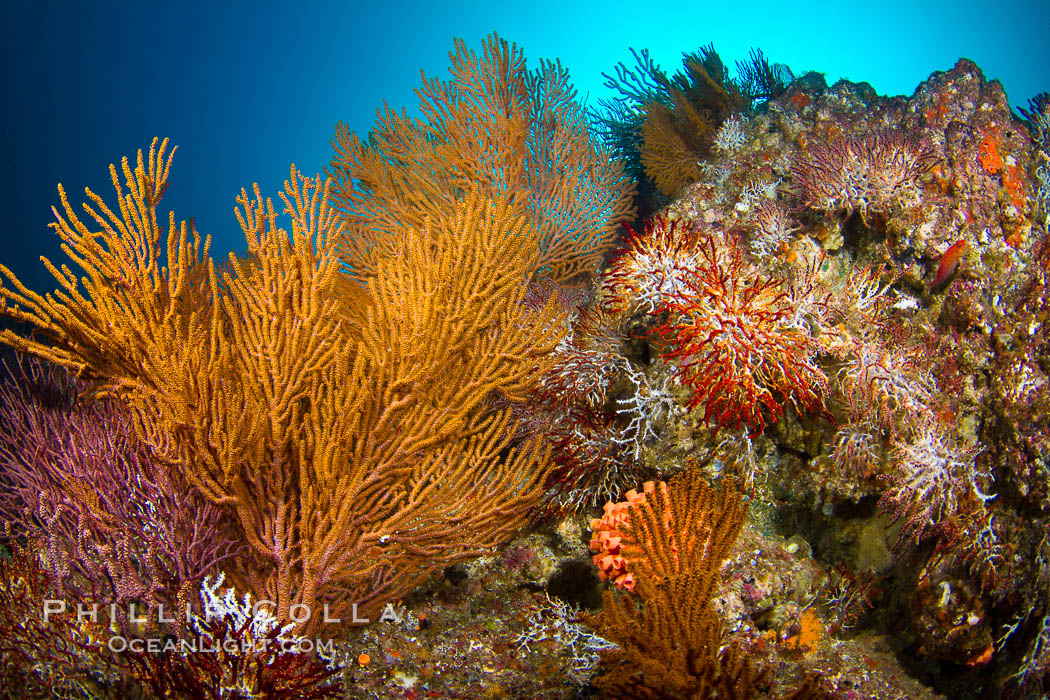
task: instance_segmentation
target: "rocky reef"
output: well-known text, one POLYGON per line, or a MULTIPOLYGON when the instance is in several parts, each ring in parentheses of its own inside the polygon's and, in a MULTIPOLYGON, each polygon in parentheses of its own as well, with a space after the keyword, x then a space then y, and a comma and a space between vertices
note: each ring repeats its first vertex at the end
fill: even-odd
POLYGON ((599 606, 601 566, 587 566, 610 550, 587 551, 589 513, 646 479, 668 479, 693 459, 709 481, 737 484, 749 496, 749 516, 721 572, 712 603, 722 622, 721 645, 743 647, 761 679, 744 697, 1040 697, 1050 656, 1050 559, 1048 555, 1048 409, 1046 184, 1037 174, 1048 162, 1036 102, 1027 121, 1012 113, 1002 87, 965 59, 931 76, 909 97, 880 97, 867 85, 842 81, 830 87, 815 73, 792 80, 749 115, 725 118, 699 166, 700 176, 659 205, 652 223, 628 237, 590 288, 556 289, 578 311, 555 368, 521 421, 529 431, 546 431, 562 451, 545 521, 497 556, 435 582, 408 605, 427 615, 426 633, 389 624, 348 645, 350 655, 389 656, 389 647, 419 643, 426 670, 444 664, 444 674, 369 667, 352 671, 377 689, 399 682, 406 697, 446 696, 565 697, 585 696, 609 651, 575 611, 599 606), (477 633, 460 640, 463 622, 440 623, 453 640, 434 646, 420 642, 445 605, 464 607, 477 633), (482 656, 467 662, 462 646, 482 656))
POLYGON ((81 276, 49 262, 61 290, 38 295, 0 265, 0 340, 36 360, 13 364, 0 393, 0 514, 6 524, 0 591, 0 679, 42 696, 450 698, 1040 698, 1050 687, 1050 251, 1050 96, 1014 115, 1001 86, 966 59, 922 82, 911 97, 880 97, 869 85, 794 74, 755 51, 731 73, 711 46, 684 56, 683 71, 669 77, 642 52, 608 79, 620 98, 587 116, 559 63, 527 71, 522 51, 492 34, 480 55, 456 41, 451 81, 426 81, 418 96, 430 122, 385 112, 367 142, 338 125, 330 173, 310 179, 293 168, 283 196, 292 234, 257 188, 237 201, 249 252, 218 268, 191 225, 161 227, 156 213, 172 160, 165 141, 112 171, 119 209, 88 192, 99 234, 77 216, 64 191, 56 228, 81 276), (161 613, 155 621, 135 617, 38 619, 39 598, 66 608, 92 596, 161 613), (173 644, 202 636, 230 643, 221 654, 113 650, 112 635, 173 644), (184 609, 198 590, 209 614, 164 619, 164 605, 184 609), (330 607, 350 624, 328 629, 330 607))

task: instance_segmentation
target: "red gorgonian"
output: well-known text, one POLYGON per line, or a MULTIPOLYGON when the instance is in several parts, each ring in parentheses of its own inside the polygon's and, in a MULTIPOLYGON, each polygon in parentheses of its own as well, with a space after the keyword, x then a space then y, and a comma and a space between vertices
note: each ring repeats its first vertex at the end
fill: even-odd
POLYGON ((823 396, 827 388, 827 378, 813 360, 816 347, 795 305, 790 288, 777 279, 764 279, 745 260, 736 239, 724 233, 715 232, 700 238, 696 264, 684 279, 685 292, 676 293, 660 310, 669 312, 669 319, 654 331, 671 346, 664 356, 677 362, 679 379, 692 390, 689 408, 703 407, 705 420, 718 426, 736 428, 745 423, 754 433, 763 430, 767 421, 776 422, 789 404, 800 410, 823 410, 823 396))
POLYGON ((657 217, 646 225, 644 234, 639 234, 629 227, 625 246, 618 252, 601 281, 604 308, 614 313, 639 310, 648 313, 654 313, 677 294, 685 291, 684 282, 690 269, 698 264, 698 249, 699 231, 696 224, 686 221, 673 221, 666 218, 657 217))

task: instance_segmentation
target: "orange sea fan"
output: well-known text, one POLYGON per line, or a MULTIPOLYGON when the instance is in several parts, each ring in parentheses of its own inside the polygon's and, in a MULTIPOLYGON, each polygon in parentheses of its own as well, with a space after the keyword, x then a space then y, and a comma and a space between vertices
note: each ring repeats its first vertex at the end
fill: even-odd
POLYGON ((615 546, 631 571, 620 581, 623 588, 628 576, 635 579, 632 596, 605 591, 601 614, 594 616, 582 615, 583 621, 616 646, 600 653, 608 671, 595 682, 610 697, 741 697, 731 692, 733 686, 753 688, 758 673, 724 643, 720 618, 710 604, 724 561, 732 548, 748 511, 739 493, 725 485, 717 491, 704 481, 693 459, 684 470, 665 482, 645 485, 643 493, 631 492, 629 504, 609 504, 606 513, 617 535, 599 530, 594 544, 610 549, 615 546))
POLYGON ((622 222, 633 218, 633 186, 618 160, 592 134, 583 105, 570 82, 568 72, 560 63, 547 61, 530 71, 521 48, 492 33, 484 40, 480 54, 458 39, 450 56, 450 79, 426 78, 417 92, 422 119, 414 119, 385 106, 366 140, 339 123, 333 143, 335 155, 331 163, 332 201, 345 225, 341 233, 340 254, 347 272, 361 281, 374 275, 382 259, 393 254, 405 230, 424 230, 426 220, 447 217, 470 191, 510 200, 527 219, 539 254, 533 271, 562 283, 591 273, 611 246, 622 222))

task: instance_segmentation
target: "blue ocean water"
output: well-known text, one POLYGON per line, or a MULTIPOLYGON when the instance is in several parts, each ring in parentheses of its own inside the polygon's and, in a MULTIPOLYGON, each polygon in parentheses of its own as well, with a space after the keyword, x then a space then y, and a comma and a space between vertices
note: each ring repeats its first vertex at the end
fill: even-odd
POLYGON ((3 55, 0 155, 4 164, 0 204, 7 217, 2 234, 4 262, 30 284, 50 285, 37 256, 58 254, 58 242, 48 227, 59 181, 78 199, 83 187, 110 192, 107 165, 146 146, 154 136, 169 137, 179 148, 165 204, 179 219, 194 217, 198 230, 213 236, 213 252, 223 254, 243 243, 232 212, 236 193, 258 181, 265 193, 275 194, 293 161, 305 172, 319 172, 330 159, 334 123, 341 120, 363 135, 374 124, 376 108, 384 102, 414 111, 421 72, 445 76, 454 36, 474 47, 493 29, 523 48, 531 66, 543 58, 561 60, 590 104, 609 93, 601 77, 620 61, 631 62, 629 47, 648 48, 656 61, 671 72, 679 68, 681 54, 711 42, 728 63, 747 57, 750 47, 760 47, 771 60, 788 65, 798 74, 810 70, 825 72, 830 83, 841 77, 869 82, 882 94, 908 94, 934 70, 948 70, 960 56, 974 59, 988 77, 1001 80, 1015 108, 1050 86, 1050 7, 1039 2, 815 3, 536 2, 503 4, 487 2, 420 3, 303 2, 141 3, 8 0, 0 6, 0 51, 3 55))

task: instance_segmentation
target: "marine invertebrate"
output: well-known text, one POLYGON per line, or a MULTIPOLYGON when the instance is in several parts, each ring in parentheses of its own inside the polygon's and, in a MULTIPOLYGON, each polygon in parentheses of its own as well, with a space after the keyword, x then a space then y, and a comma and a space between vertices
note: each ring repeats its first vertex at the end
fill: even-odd
POLYGON ((740 150, 746 142, 747 135, 743 121, 736 115, 732 115, 724 120, 715 135, 713 142, 713 148, 724 156, 729 156, 740 150))
MULTIPOLYGON (((1007 200, 1019 212, 1025 211, 1028 193, 1031 186, 1021 164, 1015 156, 1009 152, 1009 141, 1001 136, 997 125, 992 124, 982 129, 982 139, 977 150, 977 158, 986 174, 999 176, 1002 188, 1007 200)), ((1015 230, 1006 237, 1008 244, 1016 247, 1021 242, 1020 231, 1015 230)))
POLYGON ((575 408, 555 416, 545 438, 552 447, 552 466, 544 508, 546 513, 562 513, 584 507, 592 507, 619 492, 624 484, 636 479, 640 468, 629 446, 637 436, 627 433, 623 421, 611 410, 592 412, 575 408))
POLYGON ((781 252, 790 240, 792 235, 800 227, 789 216, 778 202, 764 198, 755 213, 754 222, 754 228, 750 236, 750 247, 753 254, 759 257, 767 257, 781 252))
POLYGON ((634 575, 627 571, 627 562, 620 550, 623 539, 622 529, 628 521, 630 507, 644 501, 647 495, 653 492, 656 487, 655 482, 648 481, 643 484, 641 492, 631 488, 624 496, 625 500, 621 502, 608 502, 604 505, 602 518, 591 520, 590 527, 593 534, 589 545, 591 550, 596 552, 592 559, 598 568, 599 577, 603 580, 609 579, 618 587, 630 591, 634 590, 635 582, 634 575))
POLYGON ((1020 108, 1021 113, 1027 122, 1032 139, 1043 152, 1050 153, 1050 93, 1043 92, 1028 100, 1028 109, 1020 108))
POLYGON ((932 402, 936 385, 930 373, 924 370, 917 358, 899 348, 893 349, 880 342, 874 340, 867 342, 853 342, 853 353, 847 357, 847 364, 839 371, 838 378, 844 395, 848 401, 853 419, 865 425, 871 425, 890 432, 896 431, 899 425, 922 426, 933 416, 932 402))
POLYGON ((156 212, 172 160, 155 140, 147 157, 140 150, 136 167, 122 162, 127 194, 110 166, 120 210, 113 211, 92 191, 87 212, 102 230, 92 230, 77 216, 60 188, 64 213, 54 225, 83 276, 47 263, 62 288, 53 295, 37 295, 0 266, 11 286, 0 287, 4 314, 47 333, 25 337, 5 329, 0 341, 79 373, 99 396, 118 396, 129 408, 138 434, 180 469, 188 482, 235 518, 240 536, 254 554, 236 584, 275 603, 275 617, 285 622, 294 603, 316 608, 329 602, 335 615, 353 602, 365 613, 412 588, 428 570, 470 557, 501 540, 521 523, 542 492, 548 457, 534 439, 510 448, 509 411, 490 412, 487 401, 495 393, 515 400, 534 386, 560 334, 562 315, 551 302, 536 312, 522 305, 526 280, 535 265, 537 247, 526 219, 509 201, 472 196, 419 231, 405 231, 392 255, 381 258, 366 288, 349 297, 343 291, 335 242, 339 227, 324 184, 293 171, 282 195, 292 227, 281 228, 272 201, 242 192, 238 216, 249 248, 246 258, 232 257, 220 283, 206 246, 171 214, 166 237, 167 268, 158 259, 164 236, 156 212), (345 323, 347 299, 364 306, 354 311, 365 323, 345 323))
POLYGON ((711 44, 694 53, 686 53, 683 57, 683 71, 669 79, 661 73, 655 74, 654 79, 665 87, 667 99, 648 101, 644 107, 645 119, 641 128, 641 159, 647 173, 663 194, 673 196, 684 186, 701 179, 700 162, 707 156, 715 141, 717 130, 725 120, 745 107, 747 102, 736 84, 729 78, 727 70, 711 44))
POLYGON ((327 665, 313 655, 314 641, 295 634, 293 624, 281 625, 265 607, 253 605, 249 595, 238 599, 232 586, 220 592, 224 578, 221 574, 213 581, 207 578, 201 582, 200 597, 203 609, 178 621, 191 631, 192 643, 182 644, 172 640, 162 653, 127 649, 120 657, 129 675, 158 697, 233 698, 298 698, 306 700, 341 697, 341 684, 333 678, 338 672, 338 667, 327 665))
POLYGON ((645 444, 658 438, 655 425, 679 408, 668 387, 670 376, 666 372, 657 378, 636 368, 621 353, 612 326, 614 317, 603 309, 594 309, 581 314, 552 354, 553 366, 540 380, 539 386, 527 403, 516 408, 526 432, 543 432, 554 448, 552 471, 547 500, 557 510, 588 504, 595 505, 619 493, 623 483, 634 480, 641 452, 645 444))
POLYGON ((859 136, 840 137, 827 141, 813 140, 808 158, 796 161, 792 169, 794 184, 808 206, 830 212, 846 212, 857 211, 865 218, 869 212, 888 213, 917 199, 921 193, 917 180, 933 167, 935 160, 932 152, 924 143, 914 143, 900 130, 882 130, 859 136))
POLYGON ((1004 168, 1004 163, 1001 155, 999 151, 998 140, 998 132, 994 129, 987 129, 984 133, 981 141, 978 147, 978 159, 985 171, 991 174, 1000 174, 1004 168))
POLYGON ((1050 215, 1050 93, 1043 92, 1030 99, 1028 109, 1021 108, 1021 112, 1028 124, 1031 139, 1036 146, 1039 164, 1036 168, 1036 195, 1044 216, 1044 222, 1050 215))
POLYGON ((112 621, 126 630, 128 605, 132 601, 151 623, 156 623, 158 604, 172 610, 208 574, 248 553, 227 513, 190 486, 182 473, 136 435, 129 415, 116 401, 77 401, 77 384, 58 369, 29 360, 17 366, 0 386, 0 482, 5 486, 0 497, 0 515, 16 535, 46 553, 46 568, 61 597, 101 604, 116 604, 120 618, 112 621))
POLYGON ((898 543, 917 543, 931 532, 943 527, 966 508, 981 507, 995 495, 983 493, 983 488, 978 482, 980 475, 974 466, 974 459, 979 449, 951 444, 936 420, 930 415, 912 439, 898 439, 891 453, 895 465, 890 480, 890 487, 882 496, 880 507, 894 515, 895 520, 904 521, 898 543))
POLYGON ((834 448, 831 457, 835 462, 850 472, 861 475, 866 475, 881 462, 881 452, 879 442, 876 437, 863 426, 853 423, 847 423, 838 430, 833 438, 834 448))
POLYGON ((28 549, 11 537, 5 542, 10 554, 0 558, 0 688, 18 692, 18 697, 92 697, 92 690, 102 684, 118 694, 132 691, 122 683, 119 659, 105 647, 107 628, 86 616, 66 615, 42 615, 43 601, 65 602, 61 588, 41 563, 39 553, 28 549))
POLYGON ((618 63, 615 77, 606 76, 606 86, 619 92, 618 105, 605 121, 628 126, 618 131, 636 136, 635 146, 646 174, 663 194, 673 196, 682 186, 700 180, 702 161, 711 150, 718 128, 729 116, 740 112, 749 106, 749 101, 741 92, 711 44, 696 51, 683 53, 683 70, 670 77, 649 57, 648 51, 633 52, 636 64, 635 70, 618 63))
POLYGON ((380 259, 393 253, 403 229, 424 230, 425 220, 450 217, 459 200, 475 189, 487 197, 502 196, 514 201, 533 230, 533 240, 540 253, 535 268, 558 282, 592 271, 611 244, 620 224, 632 215, 632 184, 604 145, 593 138, 566 71, 558 62, 543 62, 537 71, 528 71, 522 50, 493 34, 485 39, 480 57, 459 39, 450 55, 452 80, 426 79, 417 91, 424 120, 411 119, 386 108, 366 143, 339 123, 333 143, 336 153, 331 163, 333 203, 347 227, 339 242, 342 259, 351 275, 363 280, 375 274, 380 259))
POLYGON ((779 178, 772 180, 761 177, 749 177, 746 185, 741 188, 736 198, 736 207, 741 210, 749 210, 762 202, 775 199, 777 189, 781 182, 779 178))
POLYGON ((604 308, 614 313, 640 311, 653 314, 689 289, 686 284, 691 270, 701 263, 699 228, 691 222, 673 221, 663 217, 657 217, 649 222, 641 236, 629 227, 625 245, 610 264, 600 281, 604 296, 602 302, 604 308))
POLYGON ((785 93, 794 79, 794 75, 789 67, 782 63, 771 64, 761 49, 752 48, 746 61, 736 61, 737 81, 745 95, 754 103, 761 103, 778 98, 785 93))
POLYGON ((589 410, 598 411, 604 407, 610 385, 618 373, 628 365, 626 358, 617 353, 618 343, 609 327, 610 317, 602 309, 592 312, 580 312, 554 350, 550 370, 540 378, 538 389, 543 401, 565 409, 573 404, 580 404, 589 410))
MULTIPOLYGON (((552 470, 545 501, 545 512, 561 512, 587 505, 596 505, 619 494, 624 484, 635 481, 642 449, 647 444, 658 439, 658 424, 679 408, 669 389, 670 377, 666 371, 651 373, 639 368, 622 354, 618 325, 621 320, 610 308, 610 299, 589 309, 580 310, 549 358, 551 364, 527 399, 514 405, 519 437, 540 434, 552 445, 552 470)), ((553 289, 549 283, 533 284, 530 304, 538 303, 553 289)))
POLYGON ((654 333, 670 344, 664 356, 677 362, 679 379, 692 390, 689 408, 704 407, 704 420, 722 427, 738 427, 744 423, 753 431, 761 431, 769 420, 775 422, 788 404, 800 410, 821 410, 828 379, 812 358, 815 348, 808 333, 798 325, 792 297, 779 280, 762 278, 745 261, 736 238, 713 233, 702 237, 698 247, 698 263, 683 280, 687 290, 662 307, 672 315, 654 333))
POLYGON ((533 610, 528 621, 528 629, 518 635, 516 641, 518 653, 528 649, 531 644, 553 643, 565 649, 571 660, 569 671, 576 681, 581 684, 587 683, 591 675, 600 662, 599 652, 611 650, 615 645, 593 633, 578 621, 579 608, 546 594, 543 602, 533 610))
POLYGON ((671 373, 656 374, 651 381, 650 375, 627 365, 624 374, 627 381, 634 389, 624 397, 615 399, 617 415, 627 419, 622 439, 613 439, 620 445, 632 451, 634 459, 638 459, 645 443, 660 438, 653 426, 661 419, 676 413, 679 409, 677 401, 671 390, 672 378, 671 373))
MULTIPOLYGON (((811 299, 812 303, 802 304, 810 309, 809 317, 818 331, 816 340, 823 351, 850 363, 861 345, 882 346, 887 319, 886 312, 890 306, 893 277, 887 276, 886 271, 870 265, 856 266, 841 258, 831 258, 821 252, 800 268, 801 274, 796 274, 792 285, 799 290, 793 293, 794 298, 811 299)), ((907 308, 910 300, 904 297, 893 308, 907 308)))
POLYGON ((747 510, 737 493, 727 487, 718 492, 704 483, 694 465, 665 483, 655 484, 635 496, 632 505, 607 509, 607 516, 617 509, 618 535, 604 535, 603 548, 618 545, 636 582, 635 591, 643 606, 639 607, 633 596, 605 591, 601 614, 583 617, 604 638, 615 643, 617 648, 599 651, 608 669, 595 684, 618 697, 712 697, 717 687, 720 696, 737 697, 733 692, 747 695, 757 676, 736 648, 721 649, 721 622, 710 604, 722 564, 738 534, 747 510))
POLYGON ((1044 217, 1044 227, 1050 220, 1050 156, 1044 154, 1042 163, 1038 167, 1036 172, 1037 188, 1036 195, 1044 217))
POLYGON ((879 585, 878 576, 869 571, 856 571, 839 562, 831 572, 820 593, 821 603, 829 612, 829 617, 834 620, 831 631, 833 633, 854 627, 858 622, 874 605, 876 601, 884 592, 879 585))

